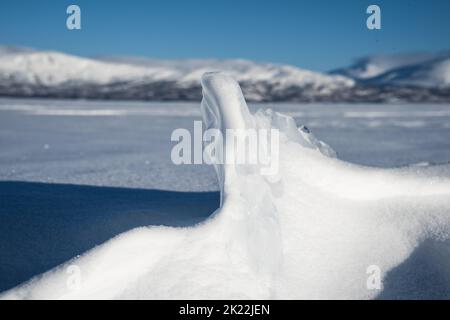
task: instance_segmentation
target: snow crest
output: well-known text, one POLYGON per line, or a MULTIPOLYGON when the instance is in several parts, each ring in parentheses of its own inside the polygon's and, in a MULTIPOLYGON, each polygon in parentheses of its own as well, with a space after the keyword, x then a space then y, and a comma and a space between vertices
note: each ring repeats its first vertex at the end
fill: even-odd
MULTIPOLYGON (((379 169, 360 166, 338 160, 331 148, 317 139, 304 127, 297 128, 292 118, 269 110, 250 113, 238 84, 230 77, 221 73, 207 73, 202 78, 204 99, 201 106, 205 125, 209 128, 276 128, 280 130, 279 171, 276 178, 266 177, 253 170, 242 170, 234 165, 217 165, 216 169, 221 187, 222 206, 206 221, 192 228, 142 227, 122 234, 78 257, 1 295, 2 299, 152 299, 156 298, 209 299, 245 298, 250 299, 294 299, 298 298, 365 299, 377 297, 384 289, 375 290, 367 286, 368 277, 367 270, 374 266, 381 271, 381 280, 386 279, 390 271, 403 263, 424 241, 439 241, 447 249, 450 237, 450 178, 419 175, 409 168, 401 169, 379 169), (78 287, 69 286, 72 275, 67 272, 69 266, 78 266, 81 276, 78 287)), ((443 278, 450 279, 450 257, 442 253, 437 263, 444 266, 443 278)), ((413 290, 408 280, 388 285, 398 287, 404 291, 413 290)))

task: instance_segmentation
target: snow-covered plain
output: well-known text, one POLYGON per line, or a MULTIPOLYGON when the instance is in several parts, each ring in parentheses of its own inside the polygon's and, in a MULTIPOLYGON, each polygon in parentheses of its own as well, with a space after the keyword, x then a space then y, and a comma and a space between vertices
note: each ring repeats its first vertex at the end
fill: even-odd
MULTIPOLYGON (((193 121, 201 119, 199 103, 137 102, 113 102, 37 99, 14 99, 0 98, 0 137, 1 141, 0 160, 0 180, 6 180, 82 184, 104 186, 173 190, 178 191, 209 191, 218 190, 214 171, 207 165, 175 166, 170 159, 170 152, 175 143, 170 141, 171 132, 178 127, 193 130, 193 121)), ((300 124, 306 125, 318 137, 333 147, 338 153, 340 159, 359 164, 381 167, 394 167, 418 164, 442 164, 450 161, 450 105, 438 104, 287 104, 269 103, 249 105, 252 111, 269 108, 291 116, 300 124)))
MULTIPOLYGON (((144 227, 124 233, 69 263, 78 265, 82 272, 82 287, 71 291, 67 286, 67 264, 4 294, 2 298, 330 298, 380 298, 423 297, 448 298, 450 294, 449 228, 450 206, 450 170, 447 164, 450 158, 450 107, 445 105, 297 105, 283 104, 270 107, 293 117, 310 128, 316 136, 333 147, 341 160, 326 157, 314 150, 294 142, 289 128, 281 127, 283 142, 281 146, 280 180, 274 182, 252 173, 224 178, 224 206, 211 218, 193 228, 144 227), (378 265, 382 271, 385 290, 366 290, 367 270, 368 265, 378 265), (340 160, 381 167, 411 166, 401 169, 377 169, 358 166, 340 160), (433 167, 428 163, 443 163, 433 167)), ((218 190, 218 182, 210 166, 174 166, 170 161, 170 132, 177 127, 192 128, 192 120, 200 117, 199 104, 124 103, 2 99, 0 103, 1 180, 51 182, 184 191, 218 190)), ((217 117, 228 110, 235 110, 248 126, 259 118, 260 124, 278 125, 282 122, 263 116, 246 118, 239 89, 231 79, 217 75, 204 79, 205 91, 219 111, 217 117)), ((259 104, 251 107, 252 112, 268 106, 259 104)), ((106 191, 103 200, 109 202, 106 191)))

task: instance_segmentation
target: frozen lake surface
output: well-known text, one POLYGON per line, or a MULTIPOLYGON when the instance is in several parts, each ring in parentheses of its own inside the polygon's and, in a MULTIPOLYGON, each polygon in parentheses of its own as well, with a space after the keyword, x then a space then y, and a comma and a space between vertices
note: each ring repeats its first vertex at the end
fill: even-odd
MULTIPOLYGON (((170 152, 175 143, 170 141, 171 132, 178 127, 193 130, 193 120, 200 120, 199 103, 71 101, 66 100, 9 99, 1 98, 0 103, 0 180, 46 182, 183 191, 209 191, 218 190, 213 168, 206 165, 174 165, 170 158, 170 152)), ((298 125, 303 124, 310 128, 317 137, 331 146, 341 159, 360 164, 383 167, 394 167, 413 164, 446 163, 450 161, 450 105, 434 105, 412 104, 407 105, 301 104, 252 104, 251 109, 270 108, 295 117, 298 125)))
MULTIPOLYGON (((13 287, 74 257, 123 232, 139 226, 154 225, 187 226, 205 219, 219 206, 218 183, 213 167, 205 165, 173 165, 170 158, 171 148, 176 144, 170 141, 172 130, 179 128, 193 129, 193 120, 201 120, 199 103, 117 102, 0 98, 0 292, 13 287)), ((269 108, 294 116, 298 125, 303 124, 310 128, 315 136, 329 144, 341 159, 359 164, 382 167, 396 167, 406 165, 419 165, 448 163, 450 159, 450 105, 385 105, 253 104, 252 109, 269 108)), ((380 297, 389 298, 436 298, 449 297, 450 281, 437 277, 439 265, 430 264, 430 259, 422 258, 437 244, 425 243, 409 258, 409 262, 394 270, 391 277, 404 279, 405 273, 411 283, 418 283, 420 290, 405 292, 388 290, 380 297), (412 270, 423 270, 421 279, 415 279, 412 270)), ((445 254, 448 247, 438 250, 445 254)))

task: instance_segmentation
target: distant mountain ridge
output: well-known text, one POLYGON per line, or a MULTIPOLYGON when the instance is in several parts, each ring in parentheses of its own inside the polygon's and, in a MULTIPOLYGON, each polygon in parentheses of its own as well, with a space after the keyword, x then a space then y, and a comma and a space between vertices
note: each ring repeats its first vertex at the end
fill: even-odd
POLYGON ((416 54, 383 55, 367 57, 358 60, 352 65, 348 67, 335 70, 329 74, 346 76, 351 78, 358 82, 367 84, 378 85, 409 86, 435 88, 450 88, 450 52, 435 54, 424 53, 416 54))
MULTIPOLYGON (((199 81, 202 74, 208 71, 225 71, 236 79, 241 85, 247 99, 252 101, 349 102, 368 101, 372 102, 393 101, 450 101, 450 89, 446 86, 424 86, 417 80, 421 88, 407 84, 393 87, 387 79, 376 81, 363 81, 350 69, 327 74, 301 69, 295 66, 258 62, 240 59, 221 60, 211 59, 162 60, 139 57, 107 57, 89 58, 76 56, 54 51, 44 51, 18 47, 0 46, 0 96, 105 99, 163 100, 201 100, 201 87, 199 81)), ((392 75, 399 84, 404 73, 392 75)), ((426 70, 440 67, 431 65, 422 67, 426 70)), ((385 72, 375 76, 381 76, 392 70, 386 68, 385 72)), ((445 70, 443 80, 447 79, 445 70)), ((435 84, 441 79, 436 77, 435 84)))

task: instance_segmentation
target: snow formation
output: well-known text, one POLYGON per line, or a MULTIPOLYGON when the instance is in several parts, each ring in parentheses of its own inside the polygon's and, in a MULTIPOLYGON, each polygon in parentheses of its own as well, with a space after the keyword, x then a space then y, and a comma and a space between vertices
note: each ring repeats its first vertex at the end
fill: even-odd
MULTIPOLYGON (((222 205, 208 220, 192 228, 142 227, 122 234, 78 257, 1 295, 2 299, 113 299, 151 299, 155 298, 208 299, 244 298, 255 299, 284 299, 307 298, 358 299, 375 298, 383 290, 369 290, 367 286, 368 267, 376 265, 384 279, 388 272, 405 261, 418 246, 430 239, 446 244, 450 238, 450 178, 438 176, 417 175, 411 168, 397 169, 377 169, 344 162, 336 158, 331 148, 316 139, 303 127, 298 128, 292 118, 269 110, 250 113, 238 84, 230 77, 221 73, 207 73, 202 77, 203 95, 202 109, 205 125, 223 130, 230 128, 276 128, 280 130, 279 171, 275 176, 265 176, 250 168, 231 164, 219 165, 217 169, 222 195, 222 205), (69 286, 72 266, 79 268, 81 277, 80 286, 69 286)), ((446 278, 450 269, 450 256, 442 255, 436 263, 446 266, 446 278)))

